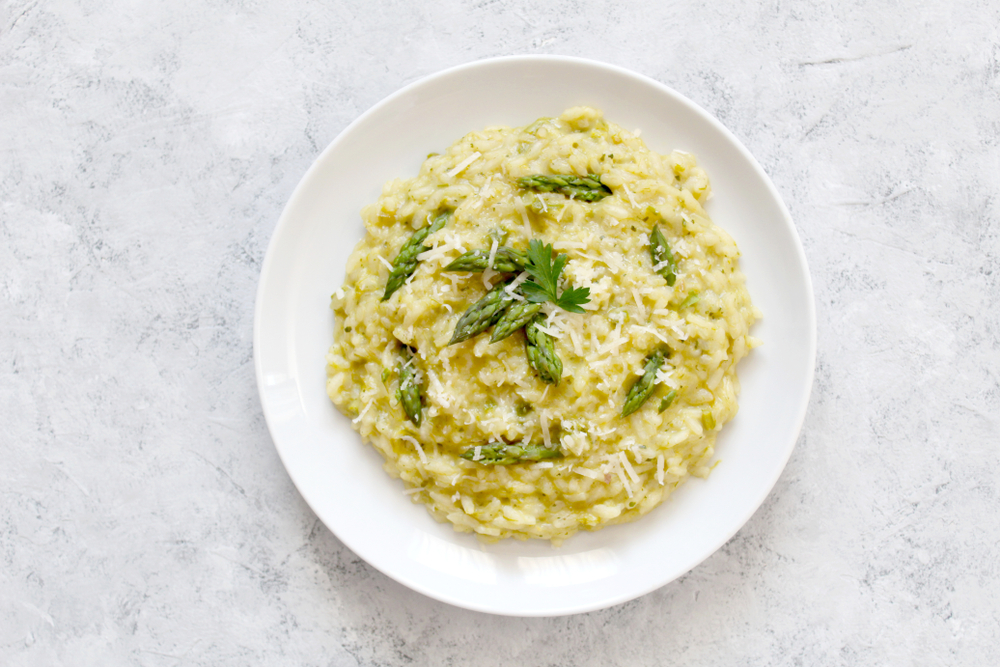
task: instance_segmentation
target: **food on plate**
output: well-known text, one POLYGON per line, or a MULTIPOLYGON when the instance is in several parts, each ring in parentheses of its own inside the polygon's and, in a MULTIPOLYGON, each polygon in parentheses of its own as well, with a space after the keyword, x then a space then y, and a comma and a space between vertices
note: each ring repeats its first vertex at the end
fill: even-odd
POLYGON ((389 180, 376 201, 361 211, 367 232, 348 260, 345 283, 333 294, 334 341, 327 358, 327 394, 385 459, 385 469, 438 519, 488 540, 510 537, 562 540, 576 532, 636 519, 656 506, 689 477, 710 474, 718 431, 736 414, 739 388, 735 364, 759 343, 748 331, 759 315, 747 292, 734 239, 711 222, 702 205, 711 193, 708 178, 693 156, 678 150, 664 156, 649 150, 639 136, 605 120, 596 108, 577 107, 519 128, 492 127, 466 135, 441 154, 430 154, 414 178, 389 180))

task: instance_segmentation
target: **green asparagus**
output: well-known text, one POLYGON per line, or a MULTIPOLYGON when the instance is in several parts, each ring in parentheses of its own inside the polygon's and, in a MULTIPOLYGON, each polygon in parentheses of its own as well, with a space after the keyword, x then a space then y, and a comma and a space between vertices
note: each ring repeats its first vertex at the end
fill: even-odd
POLYGON ((416 366, 412 351, 408 346, 403 344, 400 364, 398 368, 399 386, 399 397, 405 413, 413 423, 419 426, 422 420, 422 405, 421 392, 419 384, 419 370, 416 366))
POLYGON ((521 188, 541 192, 555 192, 572 198, 589 202, 596 202, 612 194, 611 189, 602 183, 598 175, 590 174, 584 177, 569 175, 534 175, 520 178, 517 183, 521 188))
MULTIPOLYGON (((488 268, 490 251, 479 249, 464 253, 445 267, 444 271, 457 271, 480 272, 484 271, 488 268)), ((498 247, 493 264, 493 269, 499 272, 514 273, 522 271, 527 261, 526 254, 508 247, 498 247)))
POLYGON ((526 352, 530 365, 536 370, 543 381, 552 384, 558 384, 562 374, 562 363, 556 353, 553 338, 539 329, 538 325, 544 316, 538 315, 525 326, 526 340, 526 352))
POLYGON ((677 394, 677 390, 671 390, 661 401, 657 410, 660 414, 669 407, 675 399, 677 394))
POLYGON ((677 266, 676 261, 670 249, 666 239, 663 235, 658 226, 654 224, 649 239, 649 246, 655 271, 665 278, 668 286, 672 286, 675 284, 677 275, 677 266))
POLYGON ((677 310, 682 310, 689 307, 696 305, 700 301, 700 297, 698 292, 690 292, 687 296, 683 301, 677 308, 677 310))
POLYGON ((563 455, 557 444, 549 449, 542 444, 509 444, 502 442, 494 442, 486 445, 470 448, 460 456, 464 459, 477 462, 484 465, 509 465, 518 463, 539 461, 544 459, 561 458, 563 455))
POLYGON ((542 303, 520 302, 510 306, 496 323, 491 336, 491 343, 495 343, 509 336, 532 320, 541 310, 542 303))
POLYGON ((715 429, 716 425, 716 421, 712 412, 711 408, 703 408, 701 418, 702 424, 705 431, 711 431, 715 429))
POLYGON ((452 337, 448 344, 450 345, 462 342, 484 331, 499 320, 513 300, 505 291, 509 281, 504 281, 499 283, 478 301, 467 309, 456 324, 452 337))
POLYGON ((431 224, 414 233, 403 245, 394 262, 387 281, 382 301, 388 300, 394 292, 398 290, 416 269, 418 264, 417 255, 430 249, 422 243, 428 236, 444 227, 451 215, 450 211, 436 217, 431 224))
POLYGON ((633 413, 641 407, 654 391, 655 387, 655 379, 657 372, 663 364, 665 356, 663 350, 657 350, 646 359, 642 377, 634 383, 627 393, 621 416, 625 417, 633 413))

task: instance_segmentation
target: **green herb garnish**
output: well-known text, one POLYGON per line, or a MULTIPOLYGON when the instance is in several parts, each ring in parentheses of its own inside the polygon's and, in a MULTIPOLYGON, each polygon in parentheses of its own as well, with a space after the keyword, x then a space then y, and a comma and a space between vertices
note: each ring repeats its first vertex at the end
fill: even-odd
POLYGON ((532 279, 523 283, 520 288, 526 299, 534 303, 549 301, 569 312, 581 314, 585 312, 580 306, 589 302, 590 288, 572 288, 558 292, 558 279, 568 259, 566 254, 558 253, 554 254, 552 244, 543 244, 539 239, 531 239, 527 253, 528 261, 524 268, 532 279))

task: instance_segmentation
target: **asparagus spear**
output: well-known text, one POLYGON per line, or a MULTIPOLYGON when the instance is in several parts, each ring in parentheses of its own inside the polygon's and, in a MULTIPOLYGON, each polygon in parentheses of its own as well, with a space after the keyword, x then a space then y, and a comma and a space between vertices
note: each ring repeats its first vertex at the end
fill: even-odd
POLYGON ((422 405, 421 392, 419 384, 419 371, 416 366, 412 351, 409 346, 403 345, 401 359, 398 369, 399 383, 399 397, 405 413, 413 423, 419 426, 422 420, 422 405))
POLYGON ((531 462, 554 458, 561 458, 563 455, 557 445, 551 448, 547 448, 542 444, 509 444, 501 442, 496 442, 478 447, 480 458, 476 458, 476 447, 470 448, 460 456, 466 460, 475 461, 484 465, 509 465, 524 462, 531 462))
POLYGON ((657 410, 660 414, 669 407, 675 399, 677 394, 677 390, 671 390, 661 401, 657 410))
POLYGON ((679 306, 677 306, 677 310, 682 310, 695 305, 700 301, 699 293, 695 291, 688 294, 687 296, 679 306))
MULTIPOLYGON (((462 255, 443 268, 447 271, 458 271, 481 272, 488 268, 489 256, 489 251, 480 249, 467 252, 462 255)), ((527 261, 526 254, 508 247, 498 247, 494 260, 493 269, 499 272, 505 272, 514 273, 522 271, 527 261)))
POLYGON ((655 223, 650 234, 649 242, 650 250, 655 271, 665 278, 668 286, 673 286, 676 281, 677 264, 666 240, 658 226, 655 223))
POLYGON ((599 175, 590 174, 584 177, 579 177, 571 175, 533 175, 518 179, 518 184, 521 188, 541 192, 556 192, 577 199, 590 202, 596 202, 612 194, 612 189, 601 183, 599 175))
POLYGON ((544 316, 538 315, 525 326, 526 340, 526 352, 530 365, 538 372, 541 379, 550 384, 559 384, 562 372, 562 363, 555 351, 554 342, 550 336, 539 329, 537 325, 544 316))
POLYGON ((483 297, 467 309, 456 325, 449 345, 462 342, 484 331, 498 321, 510 305, 512 300, 509 295, 505 292, 505 288, 509 283, 505 281, 497 284, 483 297))
POLYGON ((491 343, 495 343, 511 335, 530 321, 540 312, 542 307, 542 303, 520 302, 507 308, 494 327, 491 337, 491 343))
POLYGON ((406 280, 416 269, 418 264, 417 255, 430 249, 422 243, 428 236, 444 227, 452 213, 447 212, 440 215, 429 225, 414 233, 403 245, 394 262, 387 281, 382 301, 388 300, 394 292, 400 288, 406 280))
POLYGON ((647 358, 642 377, 634 383, 627 393, 621 416, 625 417, 633 413, 640 408, 653 392, 655 388, 654 381, 657 373, 664 361, 664 350, 657 350, 647 358))
POLYGON ((703 427, 705 431, 711 431, 715 429, 716 425, 716 421, 712 412, 711 408, 703 408, 701 419, 703 427))

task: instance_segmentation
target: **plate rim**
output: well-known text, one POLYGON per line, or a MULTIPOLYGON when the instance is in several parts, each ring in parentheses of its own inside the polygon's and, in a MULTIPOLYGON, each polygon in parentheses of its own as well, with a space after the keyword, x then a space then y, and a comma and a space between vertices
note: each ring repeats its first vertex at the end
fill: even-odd
POLYGON ((583 613, 612 607, 643 596, 668 584, 690 572, 715 553, 743 528, 770 495, 784 471, 801 435, 815 380, 817 337, 815 293, 803 245, 788 208, 767 173, 742 142, 716 118, 692 100, 670 87, 648 76, 620 66, 592 59, 560 55, 522 55, 483 58, 440 70, 414 80, 391 93, 366 110, 341 130, 327 146, 315 157, 290 194, 272 231, 261 267, 254 303, 253 336, 253 359, 259 399, 270 437, 285 470, 299 495, 324 525, 343 545, 362 558, 369 565, 391 579, 425 596, 461 608, 489 614, 518 617, 554 617, 583 613), (266 398, 261 355, 262 311, 266 288, 276 259, 275 241, 292 222, 292 206, 303 194, 326 159, 355 128, 386 107, 415 90, 441 79, 470 70, 505 63, 528 63, 532 62, 557 62, 597 68, 656 89, 688 108, 720 134, 739 151, 764 184, 781 214, 781 223, 792 239, 796 263, 801 267, 804 280, 807 332, 805 346, 808 365, 805 381, 806 390, 793 421, 795 435, 781 453, 781 466, 776 466, 757 501, 748 505, 740 521, 700 558, 679 575, 628 591, 616 596, 607 596, 585 605, 559 606, 549 611, 514 612, 455 598, 398 573, 388 571, 361 555, 355 544, 340 535, 324 521, 300 486, 275 435, 270 405, 266 398))

